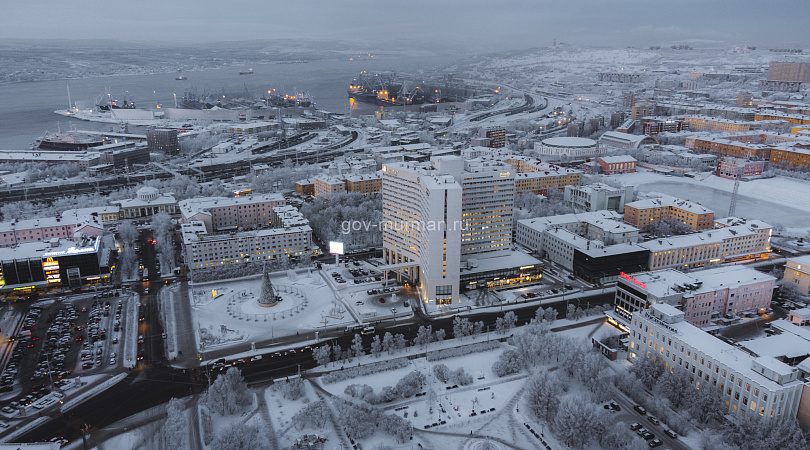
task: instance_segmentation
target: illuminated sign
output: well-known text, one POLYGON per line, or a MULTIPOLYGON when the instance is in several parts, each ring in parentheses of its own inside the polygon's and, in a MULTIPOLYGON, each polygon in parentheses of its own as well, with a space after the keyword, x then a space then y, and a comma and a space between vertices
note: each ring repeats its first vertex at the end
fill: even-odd
POLYGON ((623 272, 620 272, 620 277, 621 277, 641 287, 646 289, 646 284, 637 280, 635 277, 631 277, 623 272))
POLYGON ((341 242, 331 241, 329 243, 329 248, 330 254, 341 255, 345 254, 344 253, 344 243, 341 242))
POLYGON ((44 261, 42 262, 43 270, 44 271, 46 280, 48 284, 55 283, 59 283, 61 280, 59 262, 55 260, 51 257, 49 257, 44 261))
POLYGON ((509 172, 503 172, 505 173, 500 173, 500 177, 503 178, 505 178, 510 177, 511 173, 509 172))
POLYGON ((530 265, 526 266, 523 266, 518 269, 521 270, 531 269, 535 267, 534 265, 530 265))
POLYGON ((35 289, 35 286, 31 285, 33 286, 17 287, 13 288, 14 291, 31 290, 35 289))

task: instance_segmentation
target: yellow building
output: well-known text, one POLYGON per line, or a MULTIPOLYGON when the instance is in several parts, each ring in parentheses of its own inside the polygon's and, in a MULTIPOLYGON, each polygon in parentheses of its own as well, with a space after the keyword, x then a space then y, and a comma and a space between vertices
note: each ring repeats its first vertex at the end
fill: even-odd
POLYGON ((787 259, 784 276, 784 281, 795 284, 803 295, 807 295, 810 294, 810 255, 808 255, 787 259))
POLYGON ((382 188, 382 179, 381 175, 377 173, 371 174, 356 174, 345 176, 346 192, 373 193, 379 192, 382 188))
POLYGON ((527 158, 520 156, 508 156, 503 161, 509 164, 517 172, 515 175, 515 192, 531 191, 536 194, 546 195, 549 189, 563 189, 566 185, 579 186, 581 182, 582 171, 577 169, 572 169, 541 162, 538 158, 527 158))
POLYGON ((625 211, 624 222, 644 231, 654 221, 669 217, 677 219, 694 230, 703 230, 712 228, 713 224, 714 212, 698 204, 672 197, 666 196, 661 198, 642 200, 625 204, 625 211))
POLYGON ((775 148, 771 150, 770 162, 773 164, 784 164, 796 167, 810 167, 810 148, 802 148, 798 146, 775 148))
POLYGON ((756 157, 763 160, 769 160, 772 148, 773 147, 765 144, 749 143, 723 138, 707 137, 695 137, 686 139, 686 147, 702 152, 715 154, 719 157, 729 156, 737 158, 745 158, 756 157))
POLYGON ((770 120, 785 120, 791 125, 806 125, 810 124, 810 116, 801 114, 784 113, 776 111, 769 111, 767 112, 757 112, 754 119, 755 121, 770 120))

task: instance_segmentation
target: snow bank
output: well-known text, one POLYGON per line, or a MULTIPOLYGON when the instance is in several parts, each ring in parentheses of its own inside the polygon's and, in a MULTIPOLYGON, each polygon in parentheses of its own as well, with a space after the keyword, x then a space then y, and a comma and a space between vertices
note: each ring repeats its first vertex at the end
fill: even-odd
POLYGON ((62 406, 60 410, 62 413, 66 412, 91 398, 118 383, 127 377, 129 373, 123 373, 116 375, 87 391, 82 393, 75 397, 65 402, 62 406))

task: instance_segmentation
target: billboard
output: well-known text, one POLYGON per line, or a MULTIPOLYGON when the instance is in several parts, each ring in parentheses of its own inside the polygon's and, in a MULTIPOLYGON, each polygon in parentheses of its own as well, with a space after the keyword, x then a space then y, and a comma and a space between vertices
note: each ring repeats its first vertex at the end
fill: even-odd
POLYGON ((329 243, 329 250, 330 254, 341 255, 345 254, 344 253, 344 243, 341 242, 331 241, 329 243))

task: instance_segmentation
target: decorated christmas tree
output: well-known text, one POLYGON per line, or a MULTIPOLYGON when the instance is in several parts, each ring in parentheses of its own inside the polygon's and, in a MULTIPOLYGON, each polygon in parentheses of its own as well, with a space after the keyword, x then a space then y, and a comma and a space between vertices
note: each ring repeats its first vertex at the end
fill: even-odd
POLYGON ((271 307, 276 305, 279 300, 279 296, 270 280, 266 263, 263 268, 261 292, 258 301, 259 305, 266 307, 271 307))

